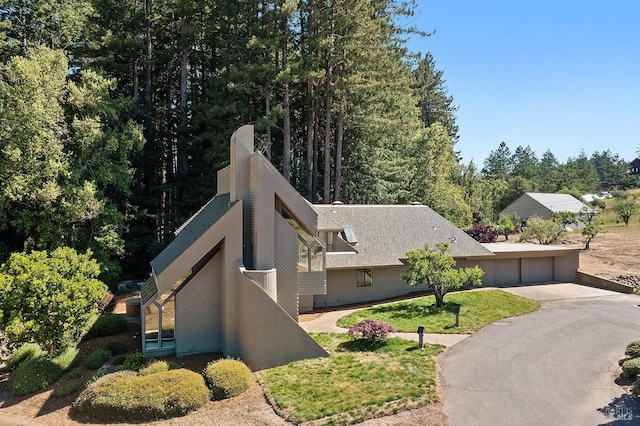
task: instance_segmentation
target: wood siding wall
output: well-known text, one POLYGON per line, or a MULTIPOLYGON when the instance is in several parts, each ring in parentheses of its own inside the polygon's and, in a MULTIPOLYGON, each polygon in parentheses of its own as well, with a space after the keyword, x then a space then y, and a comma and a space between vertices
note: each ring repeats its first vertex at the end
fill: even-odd
POLYGON ((229 165, 217 172, 217 194, 221 194, 225 193, 230 192, 230 177, 231 169, 229 165))
POLYGON ((253 371, 272 367, 307 358, 328 357, 327 352, 319 345, 275 302, 254 282, 237 267, 235 281, 237 288, 238 318, 237 316, 238 342, 237 353, 230 356, 240 356, 253 371))
POLYGON ((297 268, 298 236, 297 231, 292 228, 279 214, 274 214, 275 226, 275 244, 274 249, 275 267, 277 271, 277 302, 293 319, 297 321, 298 315, 298 277, 297 268))
POLYGON ((222 254, 218 253, 176 294, 176 355, 181 356, 198 353, 222 351, 222 284, 221 280, 222 262, 222 254))

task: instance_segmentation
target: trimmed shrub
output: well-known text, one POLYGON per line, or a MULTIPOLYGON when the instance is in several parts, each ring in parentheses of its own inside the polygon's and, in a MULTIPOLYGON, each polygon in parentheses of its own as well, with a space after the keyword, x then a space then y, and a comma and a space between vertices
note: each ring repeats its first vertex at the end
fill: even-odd
POLYGON ((35 343, 28 343, 21 346, 12 353, 7 359, 5 363, 5 369, 8 371, 12 371, 18 367, 21 363, 30 359, 38 357, 45 355, 45 351, 43 351, 39 345, 35 343))
POLYGON ((127 356, 122 355, 114 358, 111 362, 114 365, 123 365, 127 358, 127 356))
POLYGON ((499 233, 497 230, 492 228, 491 226, 484 223, 474 223, 472 227, 465 232, 477 241, 481 243, 493 243, 497 240, 499 233))
POLYGON ((104 349, 91 353, 87 358, 86 363, 87 368, 91 370, 95 370, 103 366, 107 362, 111 355, 111 351, 104 349))
POLYGON ((204 372, 206 381, 211 393, 211 399, 216 400, 221 400, 239 395, 244 392, 250 387, 252 379, 251 371, 242 361, 231 359, 222 359, 208 364, 204 372))
POLYGON ((625 355, 630 356, 628 357, 635 358, 640 357, 640 340, 636 341, 635 341, 628 344, 625 351, 625 355))
POLYGON ((632 389, 632 393, 636 396, 640 397, 640 378, 633 383, 632 389))
POLYGON ((121 355, 127 353, 129 349, 126 345, 120 342, 110 342, 106 343, 103 349, 108 350, 113 355, 121 355))
POLYGON ((79 388, 78 384, 72 383, 57 388, 54 393, 56 397, 64 397, 72 394, 78 392, 79 388))
POLYGON ((635 378, 640 372, 640 358, 633 358, 627 360, 623 362, 622 366, 623 376, 630 378, 635 378))
POLYGON ((130 371, 123 371, 105 376, 90 384, 87 389, 80 394, 74 403, 74 409, 85 413, 98 420, 105 421, 118 421, 153 420, 185 415, 205 404, 209 399, 209 393, 202 376, 189 370, 179 369, 150 374, 142 376, 130 371))
POLYGON ((82 374, 80 371, 75 370, 70 372, 69 372, 67 377, 70 379, 74 379, 79 378, 83 375, 82 374))
POLYGON ((383 322, 371 319, 366 319, 359 322, 350 327, 347 334, 353 339, 361 338, 365 338, 372 342, 381 342, 385 341, 389 333, 393 333, 396 331, 394 327, 383 322))
POLYGON ((8 386, 12 394, 17 396, 29 394, 43 389, 55 382, 66 372, 72 368, 78 361, 78 350, 74 348, 67 350, 56 357, 42 356, 25 361, 18 366, 14 372, 9 375, 8 386))
POLYGON ((143 368, 139 371, 139 375, 143 376, 157 373, 169 371, 169 364, 165 361, 156 361, 143 368))
POLYGON ((147 360, 142 352, 137 352, 127 356, 122 364, 125 368, 129 370, 133 370, 137 371, 138 370, 152 360, 147 360))
POLYGON ((109 336, 115 335, 127 330, 127 322, 124 316, 109 314, 99 316, 85 336, 86 339, 98 337, 109 336))

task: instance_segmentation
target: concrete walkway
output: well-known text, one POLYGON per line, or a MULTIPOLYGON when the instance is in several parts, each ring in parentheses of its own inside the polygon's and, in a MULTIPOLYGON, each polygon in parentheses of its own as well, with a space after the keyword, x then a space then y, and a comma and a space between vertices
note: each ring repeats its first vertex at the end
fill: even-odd
MULTIPOLYGON (((345 333, 349 330, 337 326, 336 323, 338 319, 353 312, 371 307, 371 306, 352 309, 338 309, 323 314, 320 317, 310 321, 300 322, 299 324, 306 332, 317 332, 345 333)), ((465 339, 471 335, 468 334, 423 334, 423 343, 438 344, 449 347, 465 339)), ((399 337, 407 340, 418 341, 419 338, 417 333, 392 333, 390 337, 399 337)))

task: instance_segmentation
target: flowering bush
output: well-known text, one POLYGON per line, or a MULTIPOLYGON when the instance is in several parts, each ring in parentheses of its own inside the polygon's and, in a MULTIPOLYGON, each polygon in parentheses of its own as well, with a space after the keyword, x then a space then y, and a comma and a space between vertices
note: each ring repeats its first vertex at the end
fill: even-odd
POLYGON ((388 334, 396 332, 393 326, 376 320, 366 319, 355 324, 349 328, 348 335, 355 339, 361 337, 365 338, 373 342, 377 342, 386 340, 388 334))

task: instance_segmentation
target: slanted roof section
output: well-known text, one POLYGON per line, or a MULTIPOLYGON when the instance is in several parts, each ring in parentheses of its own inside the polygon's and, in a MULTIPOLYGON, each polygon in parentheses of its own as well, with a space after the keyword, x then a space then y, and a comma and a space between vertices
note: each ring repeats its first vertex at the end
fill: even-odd
POLYGON ((318 231, 336 231, 350 225, 357 236, 356 252, 327 252, 327 269, 377 267, 384 266, 403 265, 401 259, 406 258, 405 254, 408 250, 423 247, 426 242, 432 246, 441 241, 450 243, 453 257, 484 256, 492 256, 493 253, 427 206, 421 205, 313 205, 314 209, 318 212, 318 231))
POLYGON ((530 197, 553 212, 559 212, 566 211, 574 213, 579 213, 583 207, 590 208, 571 195, 567 194, 537 193, 525 193, 530 197))
POLYGON ((188 248, 199 238, 216 222, 232 207, 234 203, 230 203, 229 193, 217 195, 212 199, 183 225, 179 228, 179 232, 176 237, 151 263, 154 272, 159 275, 170 265, 188 248))

